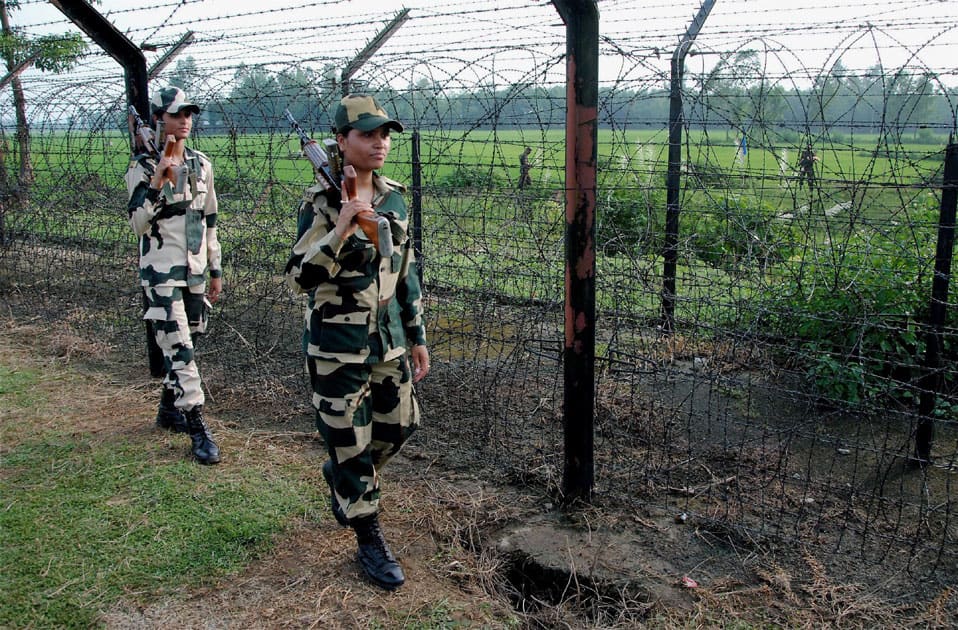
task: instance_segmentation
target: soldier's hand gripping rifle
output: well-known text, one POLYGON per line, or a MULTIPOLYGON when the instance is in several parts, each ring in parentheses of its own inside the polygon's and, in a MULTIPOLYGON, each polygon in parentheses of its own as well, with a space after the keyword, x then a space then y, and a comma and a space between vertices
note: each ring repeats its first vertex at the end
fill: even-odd
MULTIPOLYGON (((303 130, 287 108, 284 113, 300 139, 303 152, 312 164, 317 179, 327 191, 334 191, 335 203, 339 203, 344 188, 348 199, 355 197, 355 185, 356 177, 355 170, 350 166, 340 169, 338 158, 338 149, 335 140, 329 139, 324 141, 329 150, 325 150, 303 130)), ((381 256, 390 257, 394 251, 388 218, 371 211, 356 214, 355 220, 364 233, 377 249, 381 256)))
MULTIPOLYGON (((163 134, 163 122, 158 119, 156 133, 141 119, 133 105, 129 107, 129 112, 134 122, 137 148, 141 149, 157 160, 161 158, 158 140, 163 134)), ((189 176, 189 167, 184 163, 178 169, 172 167, 167 169, 166 175, 173 183, 175 193, 183 193, 189 176)), ((168 138, 164 150, 165 157, 172 157, 176 142, 170 142, 168 138)))

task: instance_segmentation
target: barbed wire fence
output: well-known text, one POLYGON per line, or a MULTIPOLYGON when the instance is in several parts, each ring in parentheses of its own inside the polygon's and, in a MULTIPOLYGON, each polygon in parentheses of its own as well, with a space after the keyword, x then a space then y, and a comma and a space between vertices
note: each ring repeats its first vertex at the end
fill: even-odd
MULTIPOLYGON (((698 518, 704 534, 745 546, 782 540, 815 547, 837 572, 853 557, 919 578, 953 578, 957 560, 954 479, 958 442, 953 299, 931 297, 943 213, 954 184, 944 166, 956 124, 958 67, 944 53, 955 40, 954 7, 917 1, 863 3, 861 21, 829 19, 826 4, 797 24, 780 7, 758 12, 741 1, 721 2, 691 51, 682 94, 685 114, 674 321, 662 326, 670 55, 685 25, 671 4, 653 8, 641 25, 627 17, 635 2, 600 2, 602 68, 599 111, 596 288, 595 503, 633 515, 654 508, 698 518), (935 430, 928 461, 915 467, 915 433, 932 422, 935 430), (928 32, 917 45, 902 44, 900 30, 928 32), (937 327, 930 324, 936 305, 947 313, 937 327), (934 409, 921 405, 931 389, 934 409)), ((410 12, 409 21, 353 76, 351 87, 376 93, 413 133, 396 135, 387 175, 403 182, 421 174, 421 256, 433 372, 421 390, 427 421, 418 438, 446 465, 494 471, 499 478, 556 493, 561 492, 564 282, 565 33, 552 5, 517 2, 499 4, 436 2, 410 12), (520 182, 520 156, 528 146, 531 182, 520 182)), ((329 115, 342 92, 339 70, 396 12, 325 15, 343 2, 308 2, 285 8, 222 11, 214 18, 185 17, 194 1, 107 12, 108 17, 137 24, 126 32, 134 41, 155 42, 157 56, 189 28, 195 39, 150 87, 178 84, 204 107, 191 144, 211 157, 215 167, 228 296, 217 309, 199 358, 218 409, 269 405, 276 420, 311 428, 301 345, 304 303, 286 287, 281 273, 295 237, 295 208, 314 175, 282 113, 287 106, 317 138, 329 135, 329 115)), ((129 158, 123 74, 107 56, 92 49, 78 69, 55 78, 28 70, 22 76, 31 134, 32 183, 19 181, 14 105, 8 89, 0 97, 3 202, 0 290, 10 313, 108 342, 146 365, 133 234, 126 223, 124 174, 129 158)), ((29 25, 46 32, 67 29, 59 19, 29 25)))

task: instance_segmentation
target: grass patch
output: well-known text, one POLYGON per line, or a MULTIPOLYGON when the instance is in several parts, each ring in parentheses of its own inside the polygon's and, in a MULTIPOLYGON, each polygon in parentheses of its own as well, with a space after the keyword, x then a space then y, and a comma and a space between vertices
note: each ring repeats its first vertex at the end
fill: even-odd
POLYGON ((0 398, 6 407, 26 408, 35 405, 43 404, 47 398, 41 393, 32 387, 42 378, 40 372, 35 369, 11 367, 0 365, 0 398))
POLYGON ((254 557, 269 549, 272 540, 309 507, 320 502, 301 465, 201 467, 185 458, 185 437, 118 427, 110 433, 44 429, 40 420, 50 416, 56 404, 46 389, 74 382, 70 377, 28 367, 10 367, 17 360, 7 357, 0 366, 0 399, 4 424, 34 425, 31 431, 17 431, 19 439, 2 440, 0 455, 0 627, 88 627, 96 624, 98 614, 122 598, 158 597, 196 587, 243 568, 254 557))
POLYGON ((83 436, 50 434, 45 440, 23 443, 5 454, 0 470, 0 494, 5 498, 0 520, 0 590, 5 594, 0 609, 0 626, 85 627, 93 623, 98 612, 123 596, 140 593, 161 595, 235 571, 264 549, 292 516, 302 512, 303 499, 311 494, 305 485, 282 473, 268 474, 254 468, 203 468, 186 460, 161 462, 164 440, 155 441, 151 453, 143 453, 143 443, 109 441, 98 444, 83 436))

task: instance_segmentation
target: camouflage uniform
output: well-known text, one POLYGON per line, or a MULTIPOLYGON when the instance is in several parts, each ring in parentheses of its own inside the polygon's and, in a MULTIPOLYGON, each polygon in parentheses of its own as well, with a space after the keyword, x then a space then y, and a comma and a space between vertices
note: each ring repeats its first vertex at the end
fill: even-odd
POLYGON ((530 174, 531 170, 531 165, 529 162, 529 156, 531 152, 531 148, 527 147, 526 148, 519 158, 520 164, 520 175, 517 188, 522 189, 532 184, 532 179, 530 174))
POLYGON ((158 161, 150 156, 140 155, 132 160, 125 177, 130 198, 128 206, 129 222, 139 239, 139 275, 148 303, 144 318, 152 323, 156 341, 163 353, 165 366, 164 388, 174 390, 175 407, 188 410, 205 403, 201 380, 194 356, 193 337, 205 333, 210 305, 205 296, 207 271, 213 278, 222 276, 221 250, 217 235, 217 204, 211 162, 203 153, 186 148, 184 157, 191 173, 184 191, 178 194, 168 181, 160 191, 151 188, 149 183, 158 161))
POLYGON ((810 145, 805 149, 800 157, 798 165, 800 170, 798 185, 800 189, 804 181, 807 182, 809 190, 815 187, 815 163, 818 159, 810 145))
POLYGON ((402 185, 375 174, 373 208, 389 220, 395 250, 390 259, 383 259, 361 230, 343 240, 334 232, 338 211, 320 185, 308 188, 300 208, 298 238, 286 267, 287 282, 296 292, 309 294, 304 343, 313 392, 312 403, 316 411, 316 424, 337 467, 336 497, 348 520, 377 514, 380 491, 378 471, 395 455, 419 424, 419 409, 414 397, 407 345, 426 345, 421 294, 408 228, 409 223, 402 185))

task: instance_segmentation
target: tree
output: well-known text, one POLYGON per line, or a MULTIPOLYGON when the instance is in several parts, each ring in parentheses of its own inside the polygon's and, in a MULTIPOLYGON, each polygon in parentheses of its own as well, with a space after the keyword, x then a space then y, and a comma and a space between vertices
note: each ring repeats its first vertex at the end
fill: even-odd
POLYGON ((268 129, 271 124, 277 124, 283 120, 283 110, 285 105, 279 96, 280 88, 276 75, 263 68, 243 64, 235 71, 233 81, 234 86, 228 98, 221 106, 225 124, 231 129, 246 132, 258 132, 268 129))
POLYGON ((903 130, 911 126, 916 135, 921 124, 928 121, 934 104, 932 97, 935 93, 935 84, 938 78, 932 73, 913 74, 901 68, 892 76, 886 87, 889 115, 898 128, 903 130))
MULTIPOLYGON (((6 64, 8 73, 14 73, 20 64, 30 64, 42 71, 60 73, 73 67, 87 48, 87 44, 79 34, 66 33, 58 35, 47 35, 31 38, 20 29, 10 25, 9 11, 20 8, 20 0, 0 0, 0 51, 6 64)), ((26 100, 18 73, 10 79, 16 115, 17 139, 20 155, 17 194, 22 200, 33 180, 33 170, 30 149, 30 131, 26 113, 26 100)), ((4 155, 0 155, 0 181, 8 182, 5 164, 4 155)))
POLYGON ((288 108, 298 120, 312 119, 329 109, 329 103, 335 95, 332 85, 310 68, 295 67, 276 74, 277 96, 284 108, 288 108))
POLYGON ((170 85, 181 89, 192 98, 196 98, 194 92, 194 88, 198 78, 203 76, 195 60, 192 56, 188 56, 184 59, 178 60, 169 80, 170 85))
POLYGON ((838 59, 829 70, 815 77, 814 84, 808 95, 807 101, 806 120, 821 131, 837 127, 842 127, 853 131, 859 127, 875 125, 880 122, 884 99, 881 93, 881 79, 884 73, 880 67, 875 67, 864 73, 849 71, 838 59))
POLYGON ((712 70, 705 76, 700 78, 702 95, 705 100, 707 111, 717 114, 726 126, 727 137, 732 129, 743 132, 748 128, 755 115, 755 104, 752 100, 750 90, 765 79, 757 51, 751 50, 740 50, 729 56, 722 57, 712 70))

